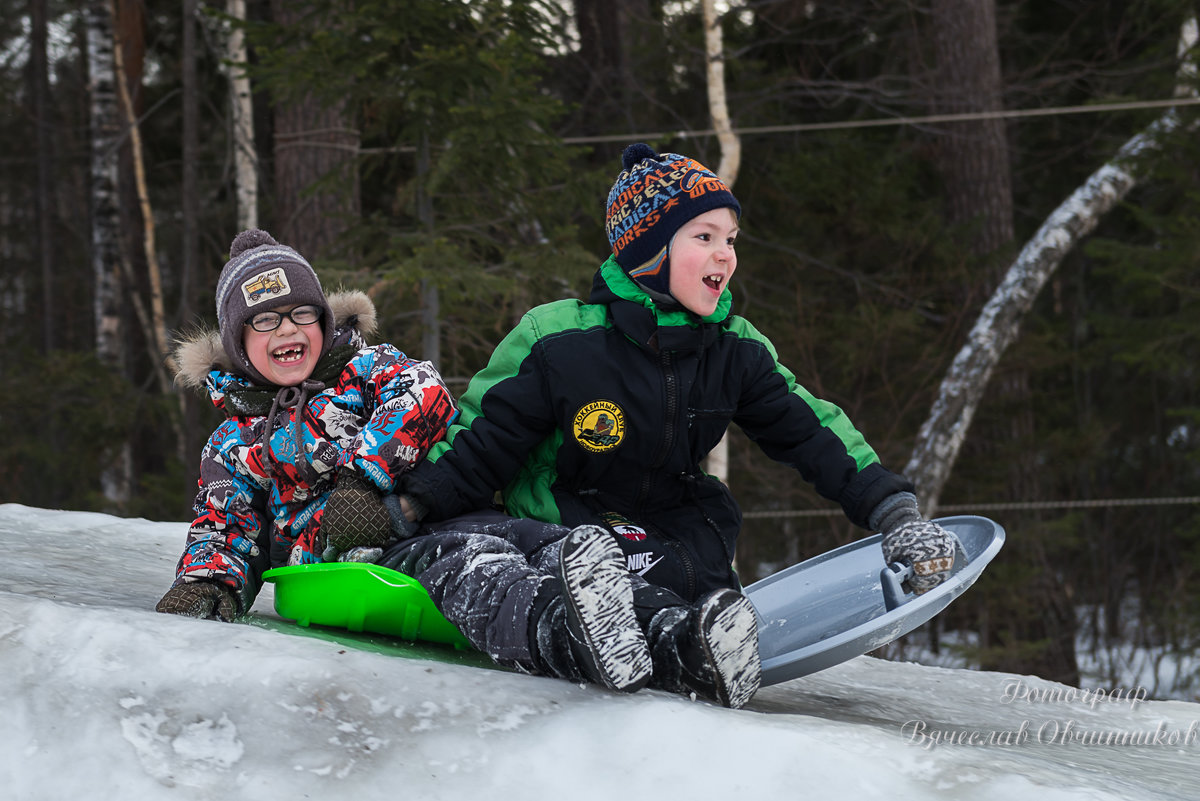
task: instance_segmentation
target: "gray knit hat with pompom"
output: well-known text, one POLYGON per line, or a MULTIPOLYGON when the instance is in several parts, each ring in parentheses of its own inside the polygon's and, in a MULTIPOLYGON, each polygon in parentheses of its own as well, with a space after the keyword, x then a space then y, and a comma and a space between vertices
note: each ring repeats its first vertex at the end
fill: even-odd
POLYGON ((318 359, 324 356, 332 346, 334 330, 333 314, 316 273, 306 259, 293 249, 278 243, 267 231, 251 229, 239 233, 231 244, 230 259, 222 270, 216 289, 216 309, 222 346, 236 367, 260 384, 271 384, 251 365, 243 344, 243 326, 255 314, 281 306, 316 305, 323 310, 324 345, 318 359))

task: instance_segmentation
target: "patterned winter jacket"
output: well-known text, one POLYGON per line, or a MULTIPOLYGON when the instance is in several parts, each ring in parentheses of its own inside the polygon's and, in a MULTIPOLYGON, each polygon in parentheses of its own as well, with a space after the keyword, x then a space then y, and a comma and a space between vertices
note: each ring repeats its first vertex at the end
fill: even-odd
POLYGON ((218 581, 236 592, 241 613, 250 607, 261 585, 261 574, 270 567, 319 561, 323 549, 318 535, 323 509, 340 470, 351 467, 386 492, 392 489, 399 476, 421 460, 457 415, 452 397, 431 363, 412 360, 389 344, 366 346, 364 336, 374 333, 375 309, 362 292, 330 294, 336 329, 330 353, 317 368, 328 373, 323 386, 308 383, 307 389, 254 387, 246 376, 233 373, 217 332, 202 332, 182 344, 176 352, 181 383, 206 388, 215 406, 227 415, 203 449, 193 521, 174 584, 197 580, 218 581), (279 401, 267 450, 263 439, 272 406, 279 401))
POLYGON ((728 489, 698 466, 733 421, 772 458, 797 469, 823 496, 840 503, 850 520, 864 528, 875 504, 892 493, 913 488, 906 479, 883 468, 872 449, 839 408, 808 393, 778 361, 773 345, 746 320, 729 314, 731 297, 726 290, 713 314, 703 320, 686 311, 661 309, 610 259, 598 270, 589 301, 561 300, 531 310, 495 350, 488 366, 474 378, 460 402, 462 416, 424 462, 402 479, 402 489, 427 505, 432 521, 485 505, 499 489, 509 514, 569 525, 600 523, 617 533, 631 570, 690 599, 717 587, 738 586, 731 567, 742 516, 728 489))

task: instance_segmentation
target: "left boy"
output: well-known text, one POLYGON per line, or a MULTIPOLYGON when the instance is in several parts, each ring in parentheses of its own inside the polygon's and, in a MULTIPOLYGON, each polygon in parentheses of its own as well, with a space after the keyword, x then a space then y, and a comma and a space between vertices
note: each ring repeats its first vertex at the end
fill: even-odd
POLYGON ((453 520, 418 537, 399 511, 399 498, 391 493, 400 475, 420 461, 458 413, 434 366, 409 359, 392 345, 367 346, 363 336, 374 329, 375 309, 359 291, 326 297, 311 266, 300 254, 257 229, 237 236, 215 292, 219 331, 195 334, 177 350, 181 381, 208 390, 214 404, 228 415, 204 447, 195 513, 174 583, 155 607, 161 612, 230 621, 250 610, 267 568, 335 559, 375 560, 390 541, 391 565, 417 578, 447 619, 476 647, 501 664, 534 673, 592 681, 617 691, 633 692, 649 682, 652 662, 644 635, 638 630, 622 554, 605 531, 593 526, 567 528, 483 513, 453 520))
POLYGON ((292 248, 279 244, 266 231, 246 230, 236 237, 216 290, 217 331, 200 331, 177 347, 178 380, 191 387, 206 388, 214 405, 226 414, 203 450, 193 520, 173 585, 156 607, 159 611, 230 620, 248 611, 261 586, 261 573, 273 566, 316 562, 357 546, 381 546, 391 534, 388 513, 377 500, 441 438, 457 412, 451 396, 432 364, 411 359, 390 344, 367 346, 365 339, 375 328, 375 308, 365 293, 347 292, 326 296, 311 265, 292 248))

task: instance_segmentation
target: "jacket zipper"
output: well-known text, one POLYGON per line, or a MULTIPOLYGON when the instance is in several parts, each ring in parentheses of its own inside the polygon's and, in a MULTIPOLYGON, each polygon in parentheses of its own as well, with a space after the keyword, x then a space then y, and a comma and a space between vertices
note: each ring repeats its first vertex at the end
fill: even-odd
POLYGON ((637 508, 642 508, 652 492, 654 472, 663 466, 668 460, 674 443, 676 420, 679 408, 678 396, 678 383, 670 351, 662 351, 660 355, 660 364, 663 374, 666 396, 666 412, 664 422, 664 435, 659 452, 649 469, 645 471, 637 501, 637 508))
MULTIPOLYGON (((666 397, 666 411, 664 421, 664 434, 659 452, 654 461, 644 475, 635 509, 642 509, 653 490, 653 477, 658 469, 667 463, 674 445, 677 419, 680 411, 678 380, 673 359, 670 351, 661 351, 660 356, 660 366, 662 370, 666 397)), ((675 553, 685 572, 687 594, 689 598, 695 594, 696 582, 695 568, 687 549, 675 537, 655 528, 660 541, 675 553)))

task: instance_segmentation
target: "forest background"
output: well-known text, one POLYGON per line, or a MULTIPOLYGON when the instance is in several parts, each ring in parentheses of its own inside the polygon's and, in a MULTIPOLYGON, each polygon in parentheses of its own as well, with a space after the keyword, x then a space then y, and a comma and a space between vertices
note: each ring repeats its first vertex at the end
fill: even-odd
MULTIPOLYGON (((1200 636, 1200 509, 1197 505, 1200 205, 1193 52, 1197 3, 1178 0, 755 0, 727 3, 651 0, 238 0, 147 4, 142 0, 0 0, 0 345, 0 501, 172 520, 189 518, 199 450, 217 420, 212 406, 171 383, 168 350, 177 332, 215 321, 211 293, 235 232, 258 224, 312 259, 327 286, 366 289, 380 308, 381 337, 436 363, 458 393, 526 308, 561 297, 584 297, 606 250, 603 201, 625 145, 637 141, 693 156, 730 177, 744 209, 734 310, 756 322, 804 387, 844 408, 890 467, 915 471, 938 513, 983 512, 1006 526, 1010 542, 977 586, 909 646, 974 665, 1103 686, 1137 674, 1154 694, 1196 698, 1200 679, 1189 664, 1200 636), (1087 223, 1056 242, 1010 332, 1011 346, 990 348, 995 369, 971 372, 979 409, 960 415, 954 448, 936 448, 937 408, 964 383, 954 371, 966 343, 996 343, 996 317, 984 312, 1029 255, 1040 227, 1095 174, 1109 168, 1124 178, 1083 210, 1087 223), (1114 161, 1125 142, 1148 131, 1131 158, 1114 161)), ((789 469, 772 463, 736 429, 729 438, 728 481, 748 514, 737 560, 745 582, 863 535, 789 469)))

